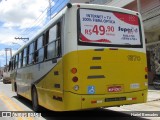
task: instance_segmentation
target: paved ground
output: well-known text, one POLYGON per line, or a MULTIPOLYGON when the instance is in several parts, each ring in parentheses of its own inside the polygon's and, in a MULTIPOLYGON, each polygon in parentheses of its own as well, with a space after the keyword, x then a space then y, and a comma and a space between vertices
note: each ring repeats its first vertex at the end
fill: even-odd
MULTIPOLYGON (((159 117, 144 117, 143 118, 156 120, 160 120, 160 90, 155 90, 153 86, 149 86, 148 94, 147 103, 139 104, 129 105, 125 105, 120 107, 116 107, 106 108, 108 109, 117 111, 121 111, 127 113, 126 111, 140 111, 137 113, 141 113, 138 115, 142 115, 142 112, 147 111, 150 115, 151 113, 155 114, 153 113, 157 114, 154 116, 156 116, 158 113, 159 117)), ((129 114, 131 113, 129 112, 128 112, 129 114)))
MULTIPOLYGON (((151 119, 156 120, 160 120, 160 95, 160 90, 155 90, 153 86, 149 86, 148 94, 147 103, 139 104, 130 105, 126 105, 119 107, 114 107, 106 108, 106 110, 111 111, 109 110, 113 111, 117 111, 117 113, 124 113, 129 115, 130 116, 133 111, 133 113, 137 112, 138 114, 136 115, 139 115, 139 113, 142 115, 142 112, 147 111, 148 111, 150 115, 150 113, 158 114, 159 116, 157 117, 144 117, 143 116, 144 120, 149 120, 151 119)), ((9 87, 8 91, 11 91, 11 87, 9 87)), ((142 117, 140 116, 138 116, 138 120, 139 119, 142 117)), ((12 94, 10 95, 9 93, 9 97, 13 96, 12 94)), ((114 112, 113 113, 116 117, 116 113, 114 112)), ((107 113, 111 114, 111 112, 107 112, 107 113)), ((24 105, 25 103, 22 102, 21 104, 23 103, 24 105)), ((2 107, 1 103, 0 106, 2 107)), ((26 105, 28 106, 28 104, 26 104, 26 105)), ((1 79, 0 81, 2 81, 1 79)), ((106 114, 106 112, 104 113, 106 114)))
POLYGON ((148 100, 146 101, 155 101, 160 100, 160 90, 155 90, 153 86, 149 86, 148 96, 148 100))

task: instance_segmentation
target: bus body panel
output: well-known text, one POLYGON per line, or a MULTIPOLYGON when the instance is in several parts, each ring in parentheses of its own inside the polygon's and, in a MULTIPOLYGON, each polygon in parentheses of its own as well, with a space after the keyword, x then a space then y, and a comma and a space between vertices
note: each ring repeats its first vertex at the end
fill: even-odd
POLYGON ((138 91, 147 89, 147 76, 146 79, 147 73, 145 70, 146 66, 146 57, 144 53, 132 51, 118 49, 118 50, 103 49, 103 51, 99 51, 95 49, 91 50, 81 50, 69 53, 68 55, 64 56, 64 68, 66 72, 64 72, 64 90, 73 92, 79 94, 90 94, 88 90, 89 90, 88 86, 94 86, 94 88, 95 92, 92 94, 104 94, 108 93, 109 94, 122 93, 138 91), (72 75, 71 70, 72 68, 77 68, 77 73, 72 75), (73 82, 72 78, 76 76, 77 78, 78 76, 78 80, 77 82, 73 82), (75 85, 79 85, 79 90, 75 91, 74 88, 75 85), (118 89, 117 91, 111 90, 110 92, 109 89, 118 89))
POLYGON ((16 74, 16 80, 17 88, 19 92, 18 93, 20 94, 25 93, 27 94, 23 95, 29 99, 31 99, 31 86, 36 83, 36 84, 40 82, 41 82, 39 86, 43 88, 45 84, 43 80, 42 82, 42 77, 46 75, 56 64, 53 64, 52 61, 46 61, 48 62, 39 63, 35 65, 31 65, 26 67, 17 69, 16 74), (45 67, 46 66, 48 67, 45 67))
POLYGON ((109 107, 113 106, 126 105, 139 103, 143 103, 147 101, 147 90, 141 90, 143 91, 139 91, 128 93, 113 94, 99 95, 95 95, 91 96, 89 95, 82 95, 82 99, 84 99, 84 101, 82 101, 82 109, 90 108, 103 107, 109 107))
POLYGON ((39 104, 46 107, 46 108, 54 110, 55 108, 58 112, 58 110, 63 109, 63 77, 62 60, 63 59, 59 60, 55 66, 49 71, 45 74, 39 83, 36 84, 37 91, 39 96, 39 104), (43 88, 42 86, 43 84, 43 88))
POLYGON ((89 86, 94 86, 94 90, 95 90, 93 94, 103 94, 110 93, 108 94, 123 92, 123 93, 137 91, 147 89, 147 86, 145 86, 145 83, 147 83, 147 78, 144 76, 148 74, 145 72, 146 64, 146 58, 145 54, 133 51, 125 50, 120 50, 122 49, 115 50, 105 49, 101 51, 91 50, 83 50, 78 52, 79 64, 78 62, 80 75, 79 80, 82 81, 83 90, 81 91, 84 95, 89 93, 89 86), (109 87, 111 89, 116 89, 114 90, 109 91, 109 87), (95 58, 99 58, 98 60, 95 58), (117 91, 115 90, 118 89, 117 91))
MULTIPOLYGON (((19 94, 24 97, 30 100, 31 100, 31 89, 32 85, 35 85, 36 87, 39 98, 39 104, 42 105, 48 105, 47 107, 51 105, 49 105, 45 103, 50 103, 47 101, 46 100, 46 96, 50 102, 50 99, 50 97, 53 101, 53 96, 62 96, 63 90, 63 77, 62 66, 62 62, 63 61, 59 60, 57 65, 50 60, 51 61, 49 61, 32 66, 29 66, 25 68, 21 68, 17 70, 17 72, 15 71, 11 74, 15 75, 16 73, 17 75, 15 79, 17 80, 12 82, 16 82, 18 93, 19 94), (52 92, 52 97, 51 95, 52 92), (59 94, 61 95, 56 95, 59 94)), ((13 85, 14 87, 14 84, 13 85)))

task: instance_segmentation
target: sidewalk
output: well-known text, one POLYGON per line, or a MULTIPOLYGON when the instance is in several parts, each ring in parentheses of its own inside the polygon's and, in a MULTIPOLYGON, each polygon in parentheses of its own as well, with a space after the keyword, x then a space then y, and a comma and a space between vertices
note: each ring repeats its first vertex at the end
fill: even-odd
POLYGON ((159 117, 147 117, 147 119, 160 120, 160 94, 160 90, 155 90, 153 86, 149 86, 148 90, 148 94, 147 103, 137 104, 130 105, 126 105, 118 107, 114 107, 106 108, 107 109, 117 111, 123 111, 121 112, 126 111, 159 111, 158 116, 159 114, 159 117))
POLYGON ((148 97, 147 101, 149 102, 150 101, 155 101, 159 100, 160 102, 160 90, 154 90, 156 89, 152 86, 149 86, 148 91, 148 97))

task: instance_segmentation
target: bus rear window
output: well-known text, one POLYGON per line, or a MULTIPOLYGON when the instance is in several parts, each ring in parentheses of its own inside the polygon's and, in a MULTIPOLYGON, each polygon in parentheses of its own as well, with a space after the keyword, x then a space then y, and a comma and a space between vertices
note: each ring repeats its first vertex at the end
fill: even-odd
POLYGON ((116 12, 104 11, 88 9, 79 9, 78 12, 78 44, 80 45, 99 46, 104 46, 123 47, 138 47, 138 48, 142 47, 142 43, 141 30, 138 16, 124 13, 116 12))

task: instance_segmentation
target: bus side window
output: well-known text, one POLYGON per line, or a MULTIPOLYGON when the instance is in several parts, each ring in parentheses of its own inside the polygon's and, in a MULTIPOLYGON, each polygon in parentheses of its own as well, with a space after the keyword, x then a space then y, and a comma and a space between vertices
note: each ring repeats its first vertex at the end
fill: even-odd
POLYGON ((58 43, 57 50, 58 52, 57 51, 57 56, 60 57, 62 53, 61 48, 61 26, 62 28, 61 23, 63 22, 58 22, 57 26, 58 24, 57 37, 58 43))
POLYGON ((12 59, 12 70, 16 69, 14 68, 15 62, 15 56, 13 56, 12 59))
POLYGON ((19 53, 19 57, 18 64, 18 68, 21 68, 22 66, 22 64, 23 60, 22 62, 23 58, 22 60, 23 55, 23 51, 19 53))
POLYGON ((61 37, 61 33, 60 30, 61 32, 60 27, 60 22, 58 23, 49 30, 48 41, 47 48, 46 46, 47 50, 47 59, 50 59, 59 57, 61 52, 60 53, 61 50, 61 46, 60 48, 61 45, 60 40, 61 42, 60 35, 61 37))
POLYGON ((43 35, 41 36, 36 40, 35 45, 35 59, 34 57, 35 61, 36 62, 42 62, 44 58, 44 53, 43 40, 43 35))
POLYGON ((17 54, 16 57, 15 64, 15 68, 18 68, 18 62, 19 54, 17 54))
POLYGON ((30 44, 29 47, 29 51, 28 60, 28 64, 33 64, 34 62, 34 42, 30 44))
POLYGON ((13 56, 13 63, 12 64, 14 70, 15 68, 15 56, 13 56))
POLYGON ((23 67, 25 67, 27 63, 27 48, 24 48, 23 55, 23 67))
POLYGON ((16 69, 16 56, 18 55, 15 55, 14 58, 14 69, 16 69))
POLYGON ((21 67, 23 67, 23 58, 24 50, 22 50, 21 55, 21 67))
POLYGON ((47 48, 49 36, 49 29, 44 35, 44 59, 47 59, 47 48))
POLYGON ((26 65, 30 64, 29 63, 29 45, 28 44, 27 49, 26 53, 27 51, 26 55, 27 53, 26 58, 26 65))
POLYGON ((57 34, 56 33, 57 29, 57 25, 53 26, 49 31, 49 36, 47 50, 47 59, 57 58, 56 57, 56 42, 57 34))
POLYGON ((8 71, 12 70, 11 69, 11 61, 9 61, 9 66, 8 71))
POLYGON ((19 53, 18 62, 18 68, 20 68, 20 63, 21 53, 19 53))

